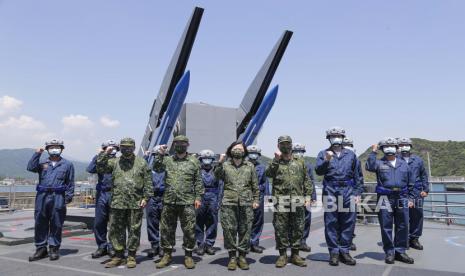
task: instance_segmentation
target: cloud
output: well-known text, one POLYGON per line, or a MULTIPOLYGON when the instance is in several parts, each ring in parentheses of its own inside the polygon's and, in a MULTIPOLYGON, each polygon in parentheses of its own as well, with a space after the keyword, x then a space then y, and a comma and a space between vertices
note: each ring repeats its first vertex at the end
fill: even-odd
POLYGON ((18 117, 10 117, 6 120, 2 122, 0 122, 0 128, 8 128, 24 130, 40 130, 45 129, 45 125, 41 122, 29 116, 23 115, 22 115, 18 117))
POLYGON ((100 119, 100 123, 105 127, 111 128, 115 128, 119 126, 120 124, 120 122, 118 120, 114 120, 106 116, 102 116, 100 119))
POLYGON ((7 95, 0 97, 0 116, 11 112, 19 110, 23 102, 13 97, 11 97, 7 95))
POLYGON ((93 126, 94 124, 87 116, 81 115, 75 115, 71 114, 71 115, 63 117, 62 119, 62 123, 63 123, 65 129, 78 128, 89 128, 93 126))

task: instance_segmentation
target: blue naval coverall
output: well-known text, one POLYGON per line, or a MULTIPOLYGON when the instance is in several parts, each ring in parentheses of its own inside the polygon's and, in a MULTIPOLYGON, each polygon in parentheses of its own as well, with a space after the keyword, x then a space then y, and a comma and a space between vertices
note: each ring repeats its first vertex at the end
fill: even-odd
POLYGON ((35 211, 34 215, 35 219, 34 240, 37 248, 45 247, 48 245, 51 247, 60 247, 62 238, 62 229, 66 214, 66 204, 72 201, 74 194, 74 165, 62 157, 53 167, 52 161, 48 159, 44 162, 40 162, 41 153, 34 153, 27 166, 27 170, 39 174, 39 182, 36 188, 35 211))
MULTIPOLYGON (((97 195, 96 193, 95 209, 94 232, 95 239, 99 249, 111 249, 111 245, 107 239, 108 227, 110 212, 111 194, 111 190, 113 182, 112 178, 112 174, 97 174, 98 178, 98 181, 96 187, 97 195)), ((97 155, 91 161, 88 166, 86 170, 88 173, 95 174, 97 173, 96 166, 97 155)))
POLYGON ((423 227, 423 203, 424 201, 420 194, 423 191, 429 194, 429 188, 428 175, 426 170, 424 164, 423 160, 419 156, 411 154, 408 159, 402 157, 402 155, 398 156, 407 162, 412 174, 415 179, 413 192, 414 198, 414 207, 409 209, 409 240, 418 239, 422 235, 423 227))
POLYGON ((326 211, 327 207, 341 206, 345 209, 350 208, 352 196, 360 196, 363 191, 363 179, 361 176, 359 162, 354 152, 347 149, 342 149, 339 156, 335 153, 330 161, 325 160, 326 151, 332 151, 332 149, 321 150, 318 155, 315 168, 317 175, 324 175, 323 184, 323 202, 325 209, 324 217, 326 242, 330 254, 348 253, 352 242, 356 218, 356 210, 343 211, 339 212, 338 208, 334 211, 326 211))
POLYGON ((268 179, 265 175, 266 166, 258 162, 255 164, 256 174, 258 178, 259 192, 260 190, 259 196, 259 200, 260 200, 258 208, 253 210, 254 212, 254 219, 252 224, 251 235, 251 240, 250 242, 251 246, 258 246, 259 244, 260 237, 262 233, 264 224, 264 199, 265 195, 270 195, 268 179))
POLYGON ((163 206, 163 196, 165 188, 165 171, 160 172, 152 171, 153 196, 149 199, 146 210, 146 214, 147 228, 148 239, 151 244, 151 247, 155 249, 160 246, 160 233, 159 229, 161 217, 163 206))
MULTIPOLYGON (((312 207, 307 207, 309 208, 305 208, 305 220, 303 236, 301 240, 301 244, 306 244, 306 241, 309 236, 310 229, 311 225, 312 215, 311 210, 308 210, 312 207)), ((308 163, 306 164, 308 173, 310 179, 313 184, 313 186, 315 182, 312 164, 308 163)), ((311 198, 312 201, 316 201, 317 199, 316 191, 315 187, 314 185, 311 198)))
POLYGON ((415 180, 407 163, 400 158, 396 158, 395 168, 385 157, 379 160, 376 159, 376 152, 371 152, 366 162, 366 169, 371 172, 375 172, 377 176, 377 181, 376 192, 378 196, 378 209, 379 207, 378 217, 380 225, 383 245, 383 249, 387 255, 391 255, 395 253, 404 253, 408 244, 408 234, 409 214, 408 201, 414 199, 413 189, 415 180), (392 236, 393 228, 393 224, 395 224, 395 234, 394 241, 392 236))
POLYGON ((220 204, 220 196, 222 183, 215 178, 213 168, 209 170, 202 168, 201 173, 202 181, 205 188, 205 192, 202 198, 201 207, 197 210, 195 230, 196 241, 198 247, 213 247, 217 236, 218 216, 218 212, 220 204))

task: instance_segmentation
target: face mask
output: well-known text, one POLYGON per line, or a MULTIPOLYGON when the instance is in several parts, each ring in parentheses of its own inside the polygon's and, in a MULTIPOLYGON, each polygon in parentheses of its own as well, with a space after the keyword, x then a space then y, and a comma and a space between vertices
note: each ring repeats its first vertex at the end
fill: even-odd
POLYGON ((174 147, 175 152, 178 154, 182 154, 186 152, 187 152, 187 146, 185 145, 176 144, 174 147))
POLYGON ((351 151, 355 153, 356 152, 354 148, 349 146, 344 146, 344 148, 351 151))
POLYGON ((244 152, 242 150, 238 149, 233 149, 231 152, 231 154, 232 158, 237 159, 242 159, 244 155, 244 152))
POLYGON ((302 152, 296 152, 295 151, 294 156, 298 158, 302 158, 304 155, 304 153, 302 152))
POLYGON ((383 147, 383 152, 387 155, 392 155, 396 154, 396 147, 383 147))
POLYGON ((337 137, 330 137, 330 139, 329 140, 331 145, 341 145, 343 141, 343 138, 337 137))
POLYGON ((57 157, 61 155, 61 152, 62 150, 58 148, 52 148, 48 150, 49 155, 53 157, 57 157))
POLYGON ((134 149, 130 147, 123 147, 125 148, 121 148, 121 152, 123 157, 130 157, 133 153, 134 149))
POLYGON ((201 161, 203 165, 211 165, 213 161, 213 160, 209 158, 204 158, 206 159, 202 159, 201 161))
POLYGON ((251 160, 257 160, 259 157, 259 155, 255 153, 252 153, 248 155, 248 158, 251 160))
POLYGON ((281 152, 282 153, 284 154, 288 154, 292 152, 292 146, 290 145, 281 145, 280 144, 279 149, 281 152))
POLYGON ((411 146, 401 146, 400 149, 401 152, 405 152, 406 153, 410 152, 411 148, 411 146))

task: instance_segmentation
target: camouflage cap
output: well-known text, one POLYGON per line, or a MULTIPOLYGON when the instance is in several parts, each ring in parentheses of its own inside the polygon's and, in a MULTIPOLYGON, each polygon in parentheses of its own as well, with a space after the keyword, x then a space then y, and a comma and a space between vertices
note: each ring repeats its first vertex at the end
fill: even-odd
POLYGON ((291 137, 287 135, 282 135, 284 136, 280 136, 278 139, 278 144, 280 143, 287 142, 292 143, 292 139, 291 137))
POLYGON ((173 141, 174 142, 184 142, 189 143, 189 139, 185 136, 183 135, 179 135, 175 137, 173 141))
POLYGON ((135 147, 135 140, 132 138, 122 138, 120 142, 120 146, 130 146, 135 147))

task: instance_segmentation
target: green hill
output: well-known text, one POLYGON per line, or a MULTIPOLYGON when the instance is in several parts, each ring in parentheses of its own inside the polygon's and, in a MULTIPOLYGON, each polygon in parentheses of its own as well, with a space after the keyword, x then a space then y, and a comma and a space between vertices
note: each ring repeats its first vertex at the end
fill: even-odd
MULTIPOLYGON (((6 177, 12 178, 27 179, 37 179, 37 174, 26 171, 27 164, 31 157, 34 152, 34 149, 22 148, 24 149, 0 149, 0 179, 6 177)), ((89 174, 85 170, 87 164, 79 161, 75 161, 71 158, 67 160, 71 160, 74 165, 75 169, 75 180, 86 180, 89 174)), ((43 153, 42 159, 45 159, 48 155, 43 153)), ((67 158, 66 156, 63 157, 67 158)))
MULTIPOLYGON (((431 175, 436 177, 447 176, 465 176, 465 142, 451 141, 432 141, 416 138, 412 138, 413 146, 412 152, 420 156, 424 160, 427 171, 428 167, 427 152, 429 154, 431 165, 431 175)), ((375 181, 375 174, 365 171, 364 166, 369 154, 372 151, 370 146, 363 154, 359 156, 364 172, 365 181, 375 181)), ((378 158, 382 157, 382 153, 378 151, 378 158)))

